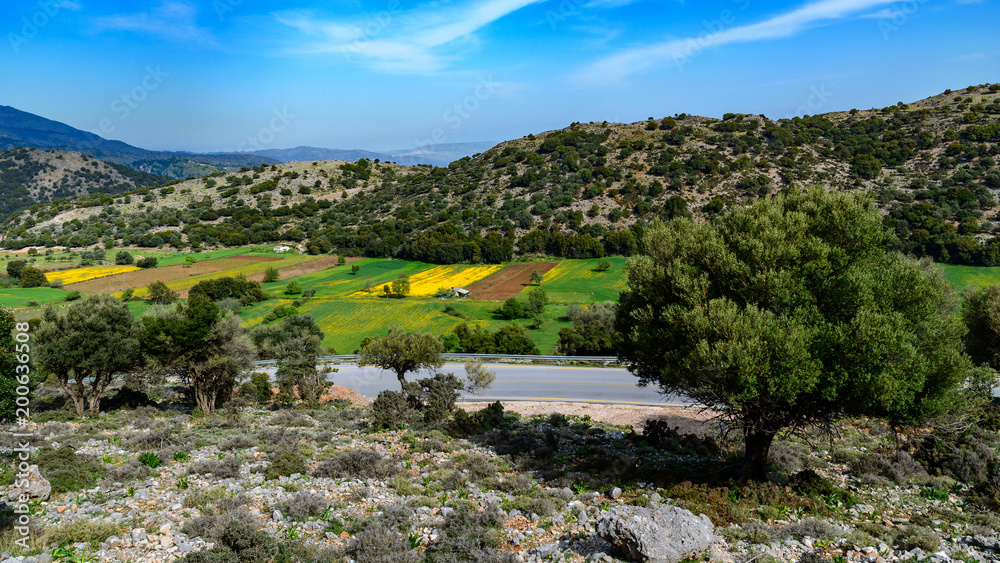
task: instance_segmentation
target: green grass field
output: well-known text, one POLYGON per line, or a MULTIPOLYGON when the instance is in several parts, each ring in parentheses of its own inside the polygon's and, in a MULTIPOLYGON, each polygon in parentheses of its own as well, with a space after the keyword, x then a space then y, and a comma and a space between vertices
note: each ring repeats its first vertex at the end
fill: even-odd
MULTIPOLYGON (((611 265, 609 270, 602 272, 596 270, 599 260, 564 260, 555 268, 544 275, 542 285, 552 303, 565 304, 580 304, 594 302, 617 301, 619 292, 625 288, 626 284, 624 269, 626 258, 620 257, 607 258, 611 265)), ((524 298, 533 286, 524 289, 518 296, 524 298)))
POLYGON ((36 301, 39 305, 43 305, 63 301, 67 294, 64 290, 48 288, 0 288, 0 306, 12 308, 27 307, 29 302, 36 301))
POLYGON ((968 288, 979 288, 994 284, 1000 283, 1000 267, 980 267, 957 265, 942 265, 947 279, 958 291, 962 291, 968 288))
POLYGON ((355 263, 361 268, 357 275, 352 274, 350 266, 342 266, 263 285, 264 289, 277 296, 284 296, 284 289, 292 279, 298 281, 304 291, 312 289, 316 291, 316 297, 337 298, 345 298, 364 290, 366 281, 371 280, 375 286, 372 293, 381 292, 381 286, 397 278, 402 273, 413 274, 436 267, 431 264, 398 260, 366 259, 355 263))

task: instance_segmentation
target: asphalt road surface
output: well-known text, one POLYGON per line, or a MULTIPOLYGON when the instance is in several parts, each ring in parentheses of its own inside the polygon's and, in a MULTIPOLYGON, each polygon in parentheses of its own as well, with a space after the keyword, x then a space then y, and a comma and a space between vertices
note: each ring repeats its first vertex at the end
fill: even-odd
MULTIPOLYGON (((474 396, 465 394, 463 398, 474 400, 487 400, 562 401, 653 406, 665 406, 694 404, 686 397, 660 395, 656 387, 637 387, 637 378, 623 368, 581 367, 506 364, 486 364, 498 376, 491 387, 474 396)), ((400 386, 394 373, 371 367, 361 368, 345 363, 330 378, 334 384, 350 388, 367 397, 375 398, 381 390, 399 390, 400 386)), ((464 378, 465 372, 462 364, 448 363, 441 370, 464 378)), ((412 381, 428 376, 427 372, 407 373, 407 379, 412 381)), ((274 368, 265 370, 273 375, 274 368)))

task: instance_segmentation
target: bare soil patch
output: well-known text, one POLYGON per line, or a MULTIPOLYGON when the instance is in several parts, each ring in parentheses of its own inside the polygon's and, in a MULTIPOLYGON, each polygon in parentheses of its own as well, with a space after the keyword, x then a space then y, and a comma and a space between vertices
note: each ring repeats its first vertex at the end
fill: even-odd
POLYGON ((269 257, 255 256, 240 255, 236 256, 232 256, 231 259, 241 260, 260 261, 277 261, 282 260, 282 257, 269 257))
POLYGON ((227 258, 217 260, 208 260, 190 265, 176 265, 145 269, 64 285, 67 289, 80 291, 87 294, 109 294, 131 288, 145 287, 157 281, 168 282, 185 278, 190 276, 220 271, 239 266, 227 258))
MULTIPOLYGON (((279 280, 283 280, 294 277, 317 272, 338 266, 338 256, 330 255, 297 264, 284 268, 279 268, 279 280)), ((247 275, 248 280, 263 282, 264 274, 263 272, 247 275)), ((363 259, 362 257, 346 257, 346 264, 359 261, 363 259)))
POLYGON ((466 288, 471 292, 472 298, 479 300, 502 301, 517 294, 530 284, 530 277, 533 270, 537 270, 543 275, 557 266, 559 262, 538 262, 534 263, 523 263, 513 264, 502 270, 466 288))

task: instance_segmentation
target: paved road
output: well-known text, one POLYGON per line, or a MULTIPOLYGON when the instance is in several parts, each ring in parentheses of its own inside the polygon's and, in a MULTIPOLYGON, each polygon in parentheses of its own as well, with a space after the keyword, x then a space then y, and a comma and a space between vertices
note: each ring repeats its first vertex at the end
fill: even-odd
MULTIPOLYGON (((536 365, 486 364, 498 375, 493 385, 479 395, 463 397, 472 400, 500 400, 567 401, 658 406, 693 404, 690 399, 674 396, 661 396, 655 387, 636 387, 637 378, 623 368, 544 366, 536 365)), ((354 390, 365 396, 375 398, 381 390, 400 390, 394 372, 385 372, 376 368, 361 368, 351 365, 341 365, 331 378, 334 383, 354 390)), ((449 363, 442 368, 442 372, 451 372, 460 377, 465 375, 463 364, 449 363)), ((426 372, 406 374, 409 380, 415 380, 426 376, 426 372)), ((273 367, 268 372, 273 374, 273 367)))

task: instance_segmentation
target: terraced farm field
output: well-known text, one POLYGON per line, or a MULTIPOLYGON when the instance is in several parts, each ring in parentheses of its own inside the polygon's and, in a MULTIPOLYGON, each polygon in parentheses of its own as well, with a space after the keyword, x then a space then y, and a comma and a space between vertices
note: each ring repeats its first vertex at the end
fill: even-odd
MULTIPOLYGON (((221 260, 219 262, 225 261, 226 268, 212 272, 192 275, 183 278, 170 281, 165 283, 169 288, 179 293, 181 297, 185 297, 189 289, 201 281, 211 279, 234 276, 241 274, 248 276, 259 273, 263 274, 267 268, 272 267, 279 269, 296 265, 318 259, 318 256, 302 255, 288 255, 276 261, 265 259, 242 259, 233 257, 221 260)), ((141 298, 146 292, 146 287, 136 290, 135 295, 141 298)), ((207 260, 205 264, 211 264, 207 260)))
MULTIPOLYGON (((551 302, 565 304, 611 301, 617 301, 619 292, 626 288, 626 278, 624 272, 626 258, 622 257, 607 258, 611 265, 607 271, 601 272, 596 269, 600 260, 565 260, 543 276, 542 286, 546 291, 551 302)), ((531 288, 525 288, 524 293, 531 288)))
POLYGON ((981 267, 957 265, 942 265, 944 269, 947 280, 959 291, 969 288, 979 288, 994 284, 1000 283, 1000 267, 981 267))
POLYGON ((133 266, 116 266, 93 266, 48 272, 46 273, 46 277, 49 282, 58 281, 62 282, 64 285, 68 285, 104 277, 112 276, 119 274, 137 271, 140 268, 133 266))
MULTIPOLYGON (((397 278, 400 273, 406 273, 412 276, 417 273, 436 267, 427 263, 396 260, 374 259, 364 259, 356 262, 361 268, 356 276, 349 267, 338 267, 296 277, 303 290, 316 290, 316 297, 332 298, 367 297, 364 288, 367 281, 371 281, 373 285, 372 297, 377 289, 381 293, 381 286, 397 278)), ((281 294, 288 282, 286 281, 263 284, 265 289, 276 295, 281 294)))
POLYGON ((62 301, 68 293, 59 289, 45 288, 0 288, 0 306, 14 308, 27 307, 29 302, 34 301, 41 305, 62 301))
POLYGON ((139 269, 109 277, 95 279, 65 286, 68 289, 77 290, 87 294, 109 294, 116 293, 129 288, 143 288, 157 281, 168 282, 185 278, 190 276, 220 271, 238 267, 245 262, 227 258, 198 262, 192 265, 177 265, 145 269, 139 269))
POLYGON ((533 262, 513 264, 466 288, 470 290, 472 298, 482 300, 502 301, 519 293, 529 285, 531 273, 536 270, 544 275, 557 266, 559 262, 533 262))
MULTIPOLYGON (((408 330, 417 330, 443 335, 452 331, 454 327, 463 322, 475 324, 495 330, 508 322, 493 314, 497 303, 467 300, 442 301, 435 299, 393 299, 313 298, 304 300, 298 308, 299 312, 313 316, 326 335, 322 345, 332 347, 339 353, 353 353, 365 336, 386 334, 391 326, 398 325, 408 330), (462 318, 444 313, 445 306, 450 306, 466 318, 462 318)), ((551 352, 557 344, 559 327, 570 326, 568 322, 557 320, 565 314, 566 306, 556 306, 546 313, 545 327, 540 330, 530 330, 529 334, 543 354, 551 352)), ((291 299, 274 299, 255 305, 243 311, 241 315, 248 326, 258 325, 270 311, 280 305, 290 305, 291 299)))
POLYGON ((438 266, 428 270, 420 272, 410 278, 411 288, 410 295, 416 297, 436 296, 438 288, 463 288, 491 275, 503 269, 503 265, 448 265, 446 266, 438 266))

